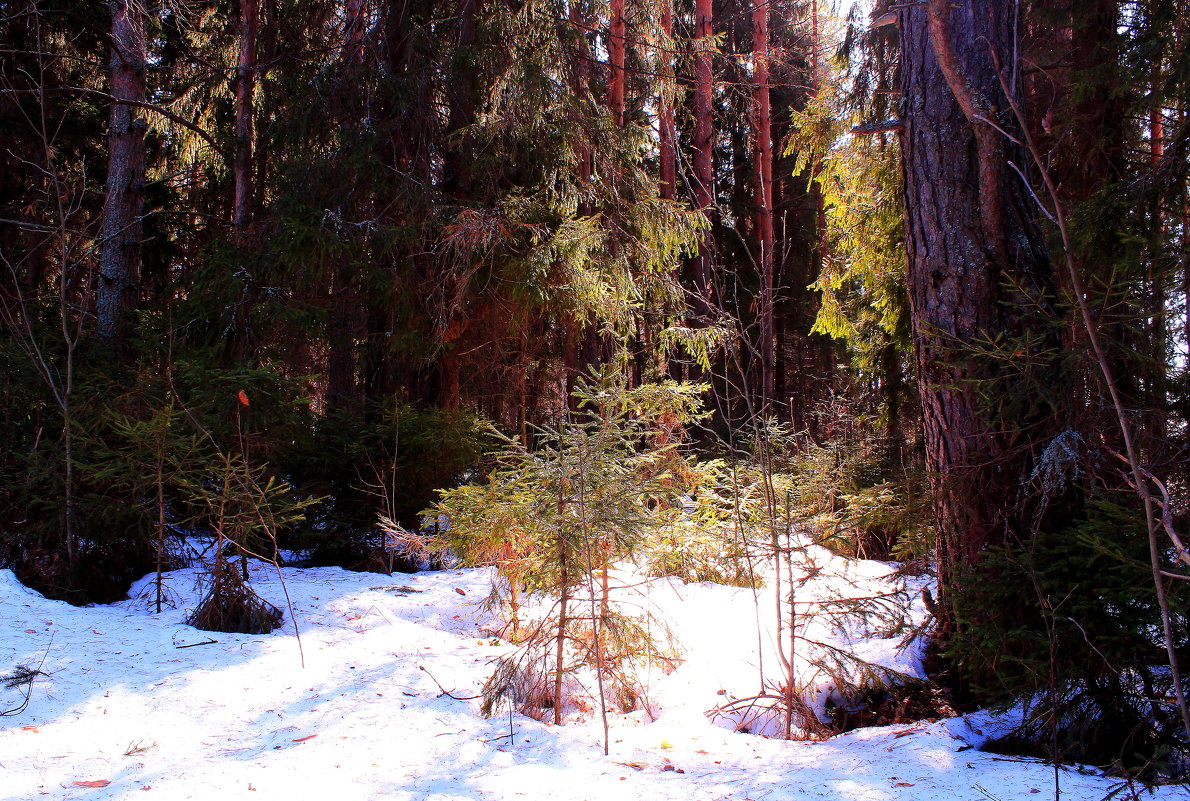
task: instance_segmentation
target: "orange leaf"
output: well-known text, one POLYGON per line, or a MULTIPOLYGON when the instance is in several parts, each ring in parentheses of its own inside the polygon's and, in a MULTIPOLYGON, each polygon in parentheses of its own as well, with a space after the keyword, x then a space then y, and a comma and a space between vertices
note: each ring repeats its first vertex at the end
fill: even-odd
POLYGON ((639 771, 644 770, 646 766, 644 763, 636 762, 616 762, 616 764, 631 768, 634 770, 639 771))
POLYGON ((22 726, 20 730, 26 731, 30 731, 37 734, 39 730, 37 726, 28 725, 26 726, 22 726))
POLYGON ((318 736, 317 734, 312 734, 304 737, 294 739, 293 742, 302 742, 314 738, 318 736))
POLYGON ((110 780, 94 780, 90 781, 74 781, 72 785, 88 788, 100 788, 105 787, 111 784, 110 780))
POLYGON ((245 391, 241 389, 236 396, 241 404, 246 407, 250 405, 248 396, 245 391))
POLYGON ((915 786, 911 783, 907 782, 898 782, 893 786, 898 787, 910 787, 915 786))

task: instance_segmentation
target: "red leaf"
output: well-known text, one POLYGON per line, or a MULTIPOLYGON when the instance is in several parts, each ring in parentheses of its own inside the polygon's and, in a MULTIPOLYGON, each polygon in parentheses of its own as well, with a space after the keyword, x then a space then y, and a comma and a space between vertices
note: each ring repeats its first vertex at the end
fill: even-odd
POLYGON ((893 786, 898 787, 910 787, 914 786, 914 784, 907 782, 898 782, 893 786))
POLYGON ((111 784, 110 780, 94 780, 90 781, 74 781, 72 785, 88 788, 100 788, 105 787, 111 784))
POLYGON ((246 407, 250 406, 249 399, 245 391, 244 390, 240 390, 237 395, 238 400, 242 405, 246 407))
POLYGON ((293 742, 302 742, 314 738, 318 736, 317 734, 312 734, 304 737, 294 739, 293 742))
POLYGON ((37 734, 39 730, 37 726, 28 725, 26 726, 22 726, 20 730, 26 731, 30 731, 37 734))

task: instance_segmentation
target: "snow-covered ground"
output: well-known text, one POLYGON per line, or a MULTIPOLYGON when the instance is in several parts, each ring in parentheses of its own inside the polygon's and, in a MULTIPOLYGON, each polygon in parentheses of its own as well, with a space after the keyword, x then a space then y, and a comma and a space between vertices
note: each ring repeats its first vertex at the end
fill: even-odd
MULTIPOLYGON (((0 720, 0 799, 235 799, 445 801, 449 799, 547 799, 551 801, 765 799, 1019 801, 1053 797, 1052 768, 977 751, 985 721, 960 719, 860 730, 821 742, 789 741, 736 733, 707 719, 705 711, 729 699, 758 691, 755 626, 751 591, 670 581, 652 584, 647 602, 670 619, 686 660, 673 674, 651 678, 656 721, 639 712, 611 718, 611 755, 605 758, 597 715, 556 728, 519 715, 483 719, 476 700, 455 700, 478 694, 495 658, 509 648, 485 629, 476 605, 487 593, 492 574, 485 569, 387 576, 330 569, 281 569, 300 633, 300 648, 288 610, 284 628, 265 636, 209 634, 182 623, 198 597, 194 570, 167 573, 170 609, 154 614, 149 582, 140 583, 129 601, 106 607, 77 608, 42 598, 0 570, 0 676, 22 666, 39 669, 26 710, 0 720)), ((1079 801, 1106 798, 1119 782, 1068 768, 1059 773, 1063 798, 1079 801)), ((895 656, 888 639, 853 632, 850 643, 912 670, 912 655, 895 656)), ((274 567, 253 567, 255 589, 284 610, 285 592, 274 567)), ((853 563, 852 584, 882 580, 889 568, 878 563, 853 563)), ((18 705, 25 688, 0 689, 0 711, 18 705)), ((1180 788, 1161 788, 1154 799, 1185 798, 1180 788)))

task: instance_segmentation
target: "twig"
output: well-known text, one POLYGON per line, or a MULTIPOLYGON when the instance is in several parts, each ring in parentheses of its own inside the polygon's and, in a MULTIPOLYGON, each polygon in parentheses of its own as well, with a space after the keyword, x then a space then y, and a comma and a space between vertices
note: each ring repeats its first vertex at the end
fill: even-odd
POLYGON ((443 686, 433 675, 428 669, 419 664, 418 669, 426 673, 437 686, 441 692, 438 697, 446 696, 455 700, 465 701, 482 698, 482 694, 470 696, 458 696, 449 691, 445 690, 443 686))

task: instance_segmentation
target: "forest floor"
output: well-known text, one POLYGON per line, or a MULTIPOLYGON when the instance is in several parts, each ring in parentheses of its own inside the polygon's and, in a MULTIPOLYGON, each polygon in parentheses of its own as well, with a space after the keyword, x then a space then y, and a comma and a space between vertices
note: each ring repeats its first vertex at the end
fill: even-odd
MULTIPOLYGON (((796 741, 732 732, 730 722, 708 720, 707 709, 759 690, 755 599, 749 590, 663 580, 648 584, 649 602, 667 617, 686 658, 674 672, 647 677, 652 713, 613 714, 610 721, 610 756, 603 756, 600 717, 591 707, 569 711, 567 725, 551 726, 518 714, 484 719, 474 698, 492 670, 492 660, 511 648, 489 631, 478 605, 492 584, 489 570, 453 570, 394 576, 253 564, 253 584, 262 596, 287 609, 285 626, 266 636, 211 634, 183 624, 200 596, 199 573, 187 569, 166 574, 168 608, 156 614, 152 581, 139 582, 127 602, 81 609, 43 598, 0 570, 0 675, 10 675, 20 666, 40 671, 30 685, 0 688, 0 711, 16 707, 31 690, 27 709, 0 719, 0 799, 145 799, 224 801, 235 799, 443 801, 461 799, 548 799, 552 801, 672 800, 1015 801, 1053 798, 1056 777, 1065 800, 1107 799, 1121 781, 1072 766, 1057 771, 1038 761, 1004 757, 978 750, 996 719, 981 715, 861 729, 820 741, 796 741)), ((892 567, 876 562, 851 562, 833 579, 800 586, 799 599, 837 597, 843 585, 881 598, 892 567)), ((838 642, 903 673, 917 670, 913 649, 897 650, 891 632, 853 631, 838 642)), ((1187 798, 1183 788, 1159 788, 1153 799, 1187 798)), ((915 586, 907 586, 908 608, 914 615, 915 586)), ((832 688, 824 681, 818 700, 824 704, 832 688)), ((753 719, 750 728, 763 731, 767 721, 753 719)))

